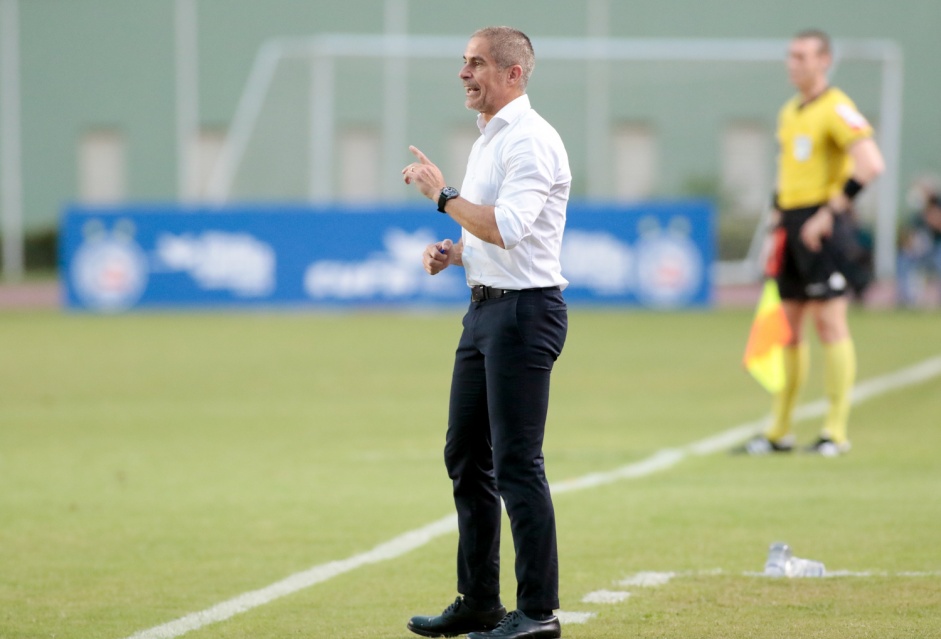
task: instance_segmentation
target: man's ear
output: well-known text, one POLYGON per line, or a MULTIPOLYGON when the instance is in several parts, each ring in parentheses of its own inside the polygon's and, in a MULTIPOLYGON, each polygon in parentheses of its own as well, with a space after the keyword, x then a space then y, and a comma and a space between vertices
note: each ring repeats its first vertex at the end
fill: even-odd
POLYGON ((508 70, 507 80, 509 85, 515 85, 519 83, 522 77, 522 69, 520 65, 512 65, 508 70))

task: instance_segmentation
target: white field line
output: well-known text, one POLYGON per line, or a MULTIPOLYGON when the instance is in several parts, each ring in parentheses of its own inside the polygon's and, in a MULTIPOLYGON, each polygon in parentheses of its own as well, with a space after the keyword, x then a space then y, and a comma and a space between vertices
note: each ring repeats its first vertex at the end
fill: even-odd
MULTIPOLYGON (((127 639, 171 639, 208 625, 228 619, 236 615, 364 566, 397 558, 457 529, 456 515, 449 515, 422 527, 400 535, 367 551, 342 560, 331 561, 294 574, 263 588, 245 593, 201 611, 189 614, 176 620, 135 633, 127 639)), ((769 417, 737 426, 700 441, 675 449, 664 449, 643 460, 605 472, 593 473, 577 478, 554 483, 552 487, 553 495, 591 488, 623 480, 647 476, 674 466, 690 455, 706 455, 725 450, 768 425, 769 417)), ((859 403, 895 389, 917 384, 941 375, 941 355, 901 370, 860 383, 854 389, 853 404, 859 403)), ((822 415, 826 409, 826 401, 819 400, 795 409, 795 419, 803 420, 822 415)))
POLYGON ((207 625, 224 620, 293 593, 351 571, 362 566, 396 558, 428 543, 435 538, 452 532, 457 529, 457 514, 447 516, 418 529, 403 534, 375 547, 371 550, 345 559, 325 563, 295 574, 261 589, 248 592, 199 612, 189 614, 174 621, 136 633, 129 639, 170 639, 207 625))
POLYGON ((677 574, 672 572, 641 572, 617 582, 619 586, 624 586, 657 587, 667 583, 677 574))
POLYGON ((589 593, 584 596, 581 601, 583 603, 609 604, 614 603, 619 603, 626 600, 631 595, 628 591, 597 590, 589 593))
POLYGON ((656 587, 666 584, 674 578, 726 575, 739 575, 747 577, 765 578, 774 580, 803 579, 849 578, 894 577, 917 578, 933 578, 941 576, 941 571, 860 571, 838 570, 825 570, 824 574, 818 577, 785 577, 778 575, 770 575, 762 571, 746 571, 739 573, 725 571, 721 569, 656 573, 639 573, 635 576, 626 578, 617 583, 622 586, 637 585, 647 587, 656 587), (661 575, 665 578, 659 583, 637 583, 649 575, 661 575))
MULTIPOLYGON (((770 575, 764 572, 749 571, 738 573, 742 576, 776 580, 795 579, 858 578, 884 577, 935 578, 941 575, 941 571, 902 571, 893 573, 885 571, 868 571, 828 570, 820 577, 784 577, 780 575, 770 575)), ((709 570, 674 572, 641 572, 619 581, 620 586, 638 586, 646 588, 663 586, 675 578, 735 574, 718 569, 709 570)), ((630 598, 632 592, 624 590, 601 590, 588 593, 582 598, 581 603, 600 604, 618 604, 630 598)), ((572 612, 566 610, 567 617, 563 619, 563 611, 559 611, 558 615, 562 623, 584 623, 588 621, 594 613, 572 612)))
POLYGON ((556 613, 561 625, 583 624, 586 623, 598 614, 594 612, 574 612, 559 610, 556 613))

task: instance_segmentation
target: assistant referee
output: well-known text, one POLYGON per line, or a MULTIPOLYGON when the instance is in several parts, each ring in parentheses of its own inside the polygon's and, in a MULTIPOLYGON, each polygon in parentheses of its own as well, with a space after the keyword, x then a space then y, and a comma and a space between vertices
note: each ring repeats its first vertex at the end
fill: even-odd
POLYGON ((774 399, 770 429, 745 444, 745 453, 758 454, 793 450, 792 412, 809 368, 809 349, 802 333, 806 316, 810 315, 823 349, 825 392, 830 404, 818 438, 806 450, 826 456, 837 456, 851 450, 847 431, 851 394, 856 372, 855 350, 847 321, 848 293, 858 274, 847 254, 852 242, 852 230, 847 214, 856 195, 884 170, 883 158, 873 138, 873 128, 841 89, 829 85, 827 74, 832 62, 831 43, 827 34, 816 29, 799 32, 790 43, 787 62, 789 79, 799 92, 780 111, 778 123, 779 160, 777 189, 774 206, 778 226, 775 232, 777 243, 769 261, 769 273, 776 277, 793 338, 785 349, 786 387, 774 399))

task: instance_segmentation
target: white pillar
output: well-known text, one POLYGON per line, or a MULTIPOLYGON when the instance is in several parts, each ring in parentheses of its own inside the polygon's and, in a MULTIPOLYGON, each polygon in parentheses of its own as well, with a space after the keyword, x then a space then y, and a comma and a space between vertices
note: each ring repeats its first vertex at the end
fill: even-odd
POLYGON ((335 119, 334 107, 335 93, 335 58, 327 52, 321 51, 313 60, 311 64, 310 103, 310 123, 309 154, 310 158, 309 201, 314 202, 323 202, 332 200, 334 196, 333 184, 334 180, 335 119))
POLYGON ((23 188, 22 179, 20 69, 19 30, 19 0, 0 0, 0 81, 0 170, 0 209, 3 215, 0 221, 3 238, 3 278, 9 281, 21 280, 25 269, 23 218, 23 188))
MULTIPOLYGON (((609 146, 610 128, 610 89, 608 73, 608 62, 597 59, 588 59, 586 63, 586 132, 587 174, 586 179, 587 195, 591 198, 602 199, 611 195, 609 186, 610 180, 611 155, 609 146)), ((609 6, 608 0, 589 0, 587 7, 587 24, 590 49, 595 41, 601 43, 608 36, 609 6)))
POLYGON ((196 0, 176 0, 175 6, 176 108, 177 178, 177 188, 178 196, 181 201, 191 201, 197 199, 199 187, 197 165, 195 155, 198 151, 197 141, 199 132, 198 34, 196 0))
POLYGON ((886 165, 886 172, 876 181, 878 200, 874 254, 874 265, 877 278, 894 278, 896 265, 897 217, 899 182, 899 175, 903 89, 903 63, 901 50, 893 43, 887 43, 885 47, 882 72, 882 89, 880 111, 880 126, 879 143, 886 165))
POLYGON ((382 148, 380 187, 379 192, 384 200, 402 200, 408 192, 403 187, 400 175, 396 168, 404 165, 411 161, 411 157, 407 150, 408 80, 408 58, 405 54, 405 42, 408 28, 408 0, 385 0, 384 27, 387 45, 384 61, 383 83, 382 148))

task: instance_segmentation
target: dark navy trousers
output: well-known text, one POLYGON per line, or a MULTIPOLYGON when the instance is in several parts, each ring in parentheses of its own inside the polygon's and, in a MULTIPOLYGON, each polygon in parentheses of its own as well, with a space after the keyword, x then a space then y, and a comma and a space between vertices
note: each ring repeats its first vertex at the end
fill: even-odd
POLYGON ((459 536, 457 560, 458 592, 473 598, 491 598, 499 594, 499 552, 502 497, 510 521, 516 556, 517 608, 527 610, 553 610, 558 608, 558 561, 554 510, 546 477, 542 450, 549 396, 551 370, 564 345, 567 332, 567 309, 560 290, 552 288, 508 292, 504 297, 472 302, 463 320, 463 331, 456 353, 451 390, 445 461, 451 479, 458 518, 459 536))

